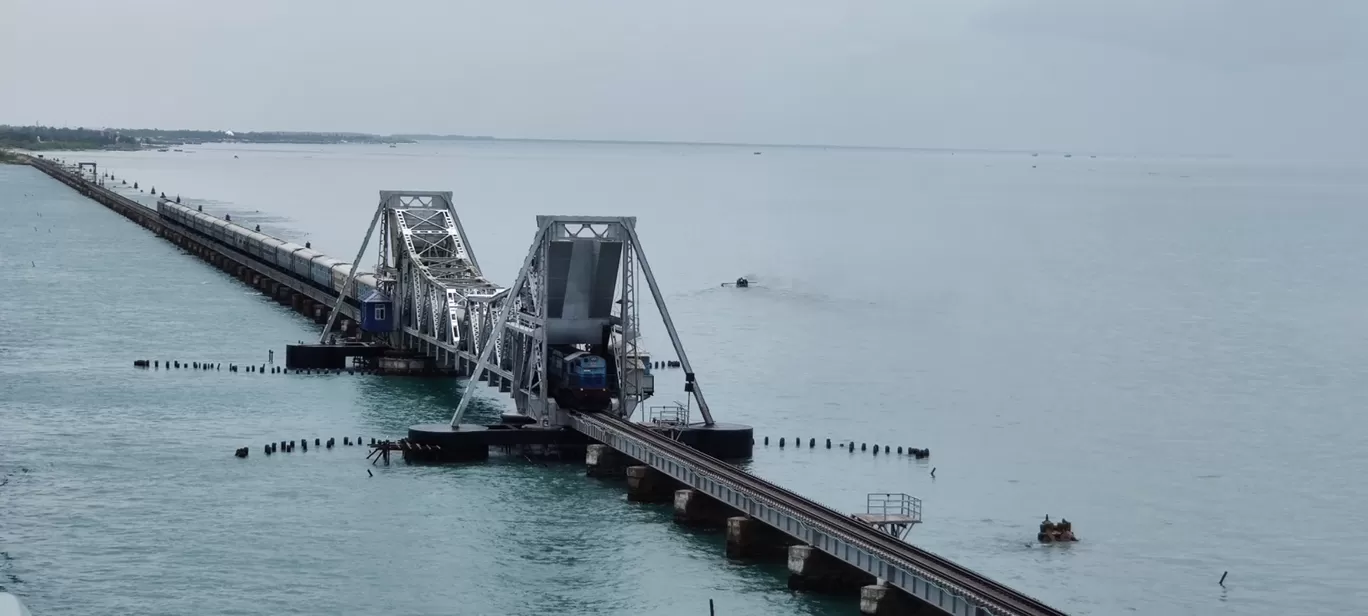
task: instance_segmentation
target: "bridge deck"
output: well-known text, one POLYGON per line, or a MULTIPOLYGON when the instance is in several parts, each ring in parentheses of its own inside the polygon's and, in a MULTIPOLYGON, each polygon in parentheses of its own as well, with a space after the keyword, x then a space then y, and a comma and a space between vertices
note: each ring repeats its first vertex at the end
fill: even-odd
POLYGON ((669 476, 779 530, 956 616, 1061 616, 1063 612, 939 556, 896 539, 856 519, 819 504, 712 457, 632 423, 604 415, 575 414, 574 427, 586 435, 636 459, 669 476))

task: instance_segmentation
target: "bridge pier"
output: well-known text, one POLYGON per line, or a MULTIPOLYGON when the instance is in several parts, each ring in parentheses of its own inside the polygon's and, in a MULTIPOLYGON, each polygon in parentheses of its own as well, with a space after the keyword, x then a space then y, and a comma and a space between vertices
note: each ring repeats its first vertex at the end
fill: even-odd
POLYGON ((442 451, 441 460, 449 462, 486 460, 489 455, 488 428, 480 425, 461 424, 457 430, 446 424, 426 424, 410 426, 407 439, 414 443, 439 446, 442 451))
POLYGON ((586 475, 592 477, 625 477, 626 467, 631 463, 635 463, 626 456, 606 445, 600 444, 590 444, 586 450, 586 475))
POLYGON ((871 585, 865 586, 860 589, 860 613, 872 616, 937 616, 944 615, 943 611, 917 599, 897 588, 883 583, 878 583, 871 585))
POLYGON ((681 489, 674 492, 674 519, 676 523, 687 526, 702 528, 721 528, 727 526, 728 520, 739 512, 695 489, 681 489))
POLYGON ((781 558, 786 554, 788 547, 795 542, 792 538, 760 521, 747 516, 735 516, 726 519, 726 557, 734 559, 748 559, 781 558))
POLYGON ((789 588, 793 590, 803 590, 834 594, 853 594, 861 591, 863 587, 873 585, 876 581, 873 576, 857 569, 811 546, 805 545, 793 545, 788 548, 789 588))
POLYGON ((633 502, 656 503, 663 503, 672 502, 675 490, 678 485, 675 480, 649 466, 640 465, 626 467, 626 473, 628 480, 628 500, 633 502))

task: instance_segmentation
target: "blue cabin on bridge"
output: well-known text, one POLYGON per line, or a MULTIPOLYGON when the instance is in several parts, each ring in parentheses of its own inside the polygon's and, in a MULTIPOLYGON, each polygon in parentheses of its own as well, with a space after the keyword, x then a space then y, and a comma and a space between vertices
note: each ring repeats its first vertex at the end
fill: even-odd
POLYGON ((395 317, 392 300, 386 295, 378 290, 375 290, 361 300, 361 327, 363 331, 374 333, 382 333, 395 331, 395 317))

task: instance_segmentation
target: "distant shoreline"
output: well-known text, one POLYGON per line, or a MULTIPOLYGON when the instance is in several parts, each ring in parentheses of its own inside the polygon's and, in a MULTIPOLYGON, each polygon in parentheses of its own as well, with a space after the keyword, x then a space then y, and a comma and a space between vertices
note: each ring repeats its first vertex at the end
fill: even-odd
POLYGON ((298 144, 323 145, 358 143, 372 145, 383 144, 416 143, 416 141, 398 136, 384 136, 360 133, 289 131, 258 131, 246 132, 190 130, 66 128, 42 126, 22 126, 0 125, 0 149, 20 149, 32 151, 71 150, 117 150, 130 151, 167 148, 208 143, 298 144))
POLYGON ((0 125, 0 150, 51 151, 135 151, 169 149, 204 144, 309 145, 396 145, 441 142, 482 143, 486 142, 647 146, 692 146, 750 148, 759 153, 766 149, 832 150, 936 153, 1028 155, 1044 157, 1106 158, 1173 157, 1222 160, 1233 158, 1228 154, 1125 153, 1078 150, 952 147, 919 147, 915 146, 738 142, 710 141, 545 138, 541 137, 500 137, 484 135, 405 133, 386 135, 350 132, 280 131, 254 131, 244 132, 195 130, 66 128, 0 125))
POLYGON ((571 143, 609 145, 686 145, 720 147, 830 149, 886 151, 1033 153, 1028 150, 1001 150, 970 148, 929 148, 925 147, 778 143, 724 142, 661 140, 573 139, 450 134, 406 133, 387 135, 351 132, 277 131, 250 131, 246 132, 179 129, 75 128, 0 125, 0 149, 21 149, 31 151, 64 150, 68 151, 99 150, 132 151, 151 150, 209 143, 284 144, 299 145, 393 145, 429 142, 490 142, 571 143))

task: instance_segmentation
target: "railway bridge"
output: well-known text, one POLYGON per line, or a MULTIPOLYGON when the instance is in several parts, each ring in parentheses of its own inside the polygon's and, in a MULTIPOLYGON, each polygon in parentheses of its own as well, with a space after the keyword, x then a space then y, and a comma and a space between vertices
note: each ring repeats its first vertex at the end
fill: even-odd
POLYGON ((310 302, 323 330, 315 349, 329 349, 336 334, 355 334, 365 340, 418 354, 433 364, 470 379, 449 423, 412 426, 407 439, 473 458, 484 457, 490 445, 589 443, 590 464, 625 468, 631 489, 643 495, 663 490, 675 500, 677 516, 692 500, 726 521, 729 551, 783 550, 796 577, 824 578, 861 584, 864 613, 951 614, 958 616, 1059 616, 1063 612, 956 563, 910 544, 897 530, 920 521, 920 501, 900 523, 841 513, 744 471, 726 460, 749 457, 753 441, 750 427, 716 422, 653 274, 632 217, 538 216, 531 244, 513 285, 503 287, 485 277, 448 192, 383 190, 361 247, 350 263, 163 198, 152 209, 109 189, 94 166, 30 157, 30 164, 108 207, 264 289, 310 302), (658 312, 685 376, 686 409, 673 417, 650 416, 641 407, 654 393, 653 360, 640 346, 640 308, 644 303, 658 312), (515 412, 505 415, 506 425, 486 426, 462 423, 477 381, 499 388, 513 399, 515 412), (379 251, 376 265, 367 269, 360 263, 378 230, 379 251), (650 302, 638 301, 643 280, 650 302), (700 422, 687 419, 696 409, 700 422))

